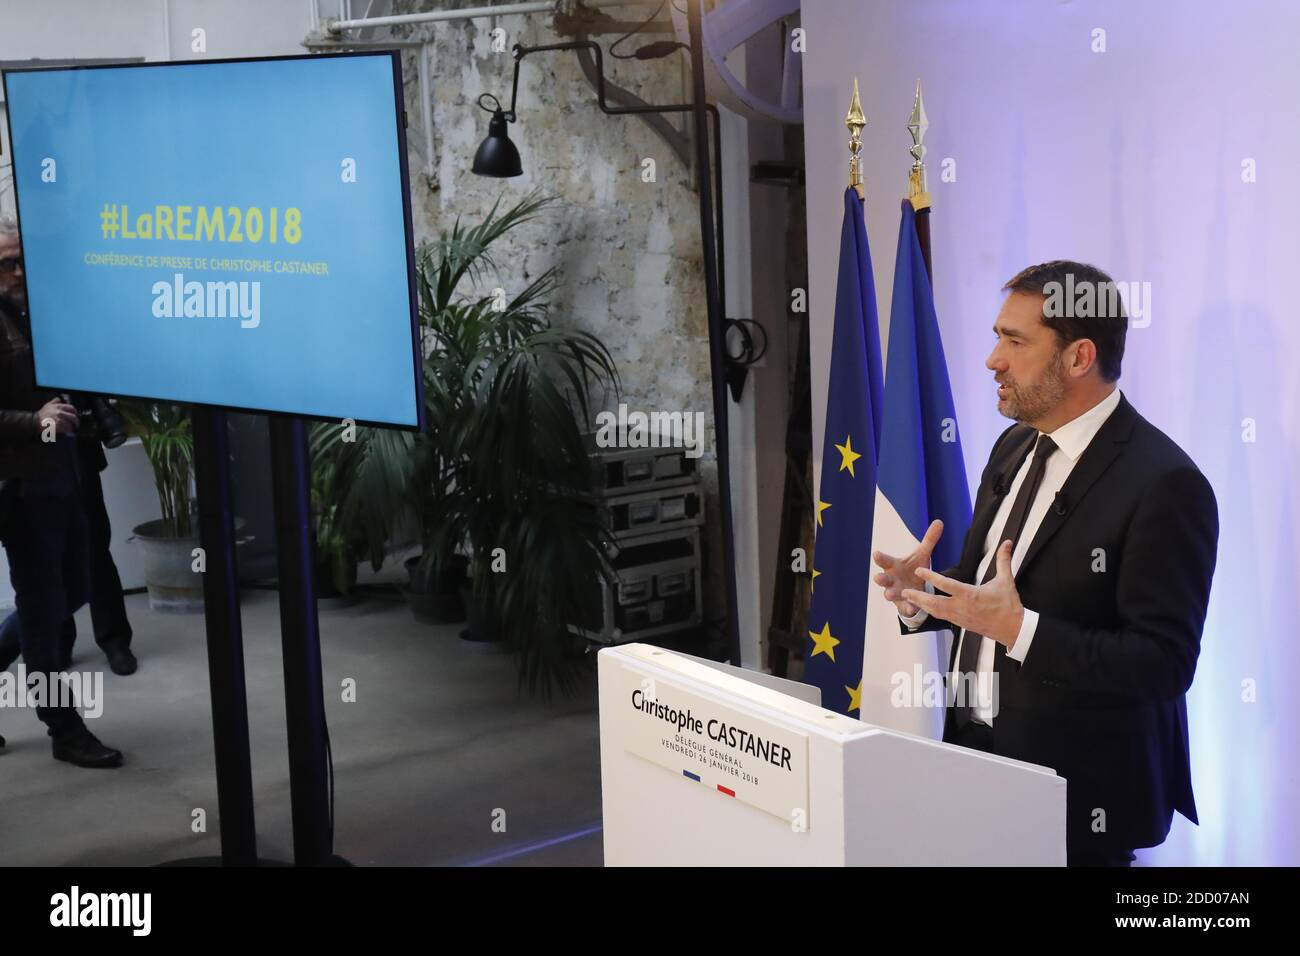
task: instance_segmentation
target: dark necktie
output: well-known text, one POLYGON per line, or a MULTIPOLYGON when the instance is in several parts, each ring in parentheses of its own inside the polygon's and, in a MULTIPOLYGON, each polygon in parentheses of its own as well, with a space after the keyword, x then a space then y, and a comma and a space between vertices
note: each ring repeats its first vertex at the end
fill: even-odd
MULTIPOLYGON (((1021 486, 1001 534, 994 544, 994 551, 1006 540, 1011 540, 1013 553, 1043 478, 1048 460, 1057 447, 1050 436, 1039 434, 1029 471, 1021 486)), ((974 691, 976 687, 978 661, 983 635, 967 631, 963 636, 957 675, 958 685, 951 689, 959 695, 954 707, 953 718, 958 729, 964 728, 971 720, 974 691)), ((980 583, 985 584, 997 575, 997 562, 995 553, 988 563, 980 583)))

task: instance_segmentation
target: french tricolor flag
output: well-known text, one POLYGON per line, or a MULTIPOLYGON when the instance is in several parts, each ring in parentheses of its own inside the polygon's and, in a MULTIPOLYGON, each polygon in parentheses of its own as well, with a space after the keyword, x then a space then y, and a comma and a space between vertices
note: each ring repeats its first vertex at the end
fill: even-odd
MULTIPOLYGON (((944 531, 932 557, 932 566, 943 571, 958 563, 962 542, 971 519, 971 506, 951 389, 928 275, 918 239, 912 204, 903 201, 888 337, 876 495, 873 516, 872 548, 897 557, 913 552, 933 519, 944 521, 944 531)), ((868 587, 860 717, 865 722, 935 739, 942 738, 944 711, 940 691, 939 706, 921 707, 925 688, 916 683, 940 681, 947 667, 950 633, 945 631, 902 634, 895 606, 884 597, 883 589, 871 582, 868 587)))

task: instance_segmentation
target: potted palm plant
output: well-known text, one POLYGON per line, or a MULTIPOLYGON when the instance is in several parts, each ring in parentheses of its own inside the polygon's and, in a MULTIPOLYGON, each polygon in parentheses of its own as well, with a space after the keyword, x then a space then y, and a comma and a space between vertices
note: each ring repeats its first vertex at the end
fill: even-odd
POLYGON ((162 517, 136 526, 133 530, 133 538, 142 555, 150 609, 173 613, 197 613, 203 610, 202 576, 195 569, 195 549, 200 547, 194 520, 192 489, 193 467, 193 437, 188 409, 167 403, 142 401, 123 401, 117 406, 127 420, 129 432, 140 438, 154 476, 162 517))
POLYGON ((605 566, 602 558, 607 536, 582 496, 591 478, 583 434, 590 419, 589 393, 598 388, 618 390, 618 375, 611 354, 594 335, 553 326, 547 300, 558 284, 555 270, 547 271, 508 300, 479 289, 488 271, 499 271, 490 251, 494 241, 539 215, 553 200, 532 195, 503 211, 498 200, 481 223, 468 228, 459 221, 418 252, 417 277, 423 339, 427 431, 421 434, 323 424, 313 435, 312 455, 329 459, 336 466, 334 494, 321 497, 340 526, 356 531, 357 554, 368 554, 376 567, 402 520, 415 517, 423 552, 409 567, 412 609, 444 620, 455 613, 457 591, 463 588, 470 618, 467 638, 497 637, 518 654, 520 680, 532 690, 569 689, 574 673, 568 622, 577 620, 605 566))
POLYGON ((533 195, 503 212, 496 203, 480 225, 464 229, 459 221, 419 255, 419 296, 426 351, 426 402, 431 435, 444 478, 438 495, 426 503, 429 534, 425 555, 440 563, 457 545, 468 544, 471 557, 469 590, 470 638, 500 637, 518 654, 520 682, 532 690, 569 689, 575 675, 569 630, 606 567, 603 558, 608 535, 584 498, 592 476, 583 434, 591 416, 589 393, 598 388, 618 390, 618 375, 612 356, 600 340, 588 333, 553 326, 547 300, 558 284, 556 269, 548 270, 512 297, 456 292, 467 277, 475 287, 486 270, 497 268, 490 255, 491 243, 522 223, 535 218, 552 200, 533 195))

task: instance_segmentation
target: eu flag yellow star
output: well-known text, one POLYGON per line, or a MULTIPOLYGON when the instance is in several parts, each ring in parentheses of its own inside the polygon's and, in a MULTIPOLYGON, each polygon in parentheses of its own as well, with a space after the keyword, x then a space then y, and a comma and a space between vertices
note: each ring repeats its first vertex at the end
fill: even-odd
POLYGON ((861 680, 856 688, 852 688, 845 685, 844 689, 850 695, 850 703, 845 713, 850 713, 855 710, 860 710, 861 686, 861 680))
POLYGON ((831 504, 824 502, 819 498, 816 504, 816 523, 817 527, 821 527, 823 523, 822 518, 822 513, 831 507, 831 504))
POLYGON ((811 657, 824 653, 834 662, 835 658, 834 647, 841 643, 839 639, 834 638, 829 629, 829 622, 827 622, 820 633, 809 631, 810 638, 814 641, 814 648, 811 657))
POLYGON ((821 572, 814 568, 813 567, 811 574, 811 578, 810 591, 815 591, 815 581, 816 577, 820 576, 821 572))
POLYGON ((852 477, 856 477, 853 466, 855 461, 862 457, 859 453, 854 452, 851 445, 851 436, 846 436, 845 444, 833 446, 841 453, 840 471, 848 469, 852 477))

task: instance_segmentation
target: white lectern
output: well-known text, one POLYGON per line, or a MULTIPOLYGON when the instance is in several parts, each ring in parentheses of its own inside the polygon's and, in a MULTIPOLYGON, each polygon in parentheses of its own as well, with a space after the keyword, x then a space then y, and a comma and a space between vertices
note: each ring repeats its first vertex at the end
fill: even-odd
POLYGON ((1066 782, 1050 769, 873 726, 815 705, 816 688, 642 644, 601 649, 598 657, 604 856, 606 865, 796 866, 801 865, 1065 865, 1066 782))

